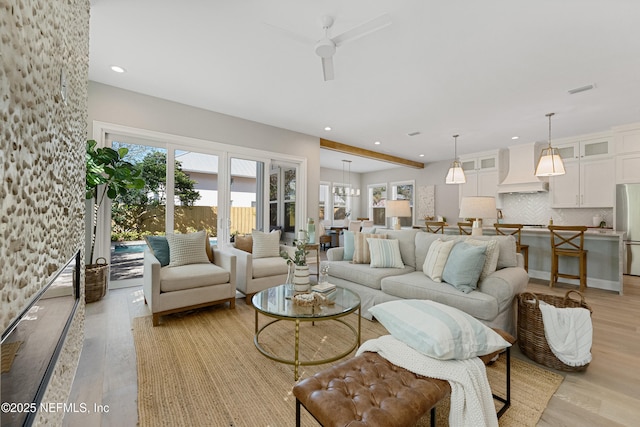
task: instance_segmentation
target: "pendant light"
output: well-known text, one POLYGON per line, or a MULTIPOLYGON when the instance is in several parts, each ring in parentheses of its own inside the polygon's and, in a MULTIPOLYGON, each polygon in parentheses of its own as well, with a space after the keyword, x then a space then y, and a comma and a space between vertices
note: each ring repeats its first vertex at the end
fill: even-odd
POLYGON ((360 196, 360 189, 355 189, 351 187, 350 180, 350 174, 351 176, 350 168, 351 160, 342 160, 343 164, 342 168, 343 174, 343 182, 342 186, 333 186, 333 194, 340 196, 352 197, 356 197, 360 196), (345 180, 345 165, 348 165, 347 180, 345 180), (346 182, 346 187, 344 186, 346 182))
POLYGON ((542 149, 540 158, 536 168, 535 175, 540 177, 551 176, 564 175, 565 171, 564 164, 557 148, 553 148, 551 145, 551 117, 556 113, 549 113, 545 116, 549 118, 549 132, 548 147, 542 149))
POLYGON ((449 169, 445 179, 445 184, 461 184, 466 183, 466 178, 460 162, 457 157, 457 139, 459 135, 455 134, 457 135, 453 135, 454 139, 454 161, 449 169))

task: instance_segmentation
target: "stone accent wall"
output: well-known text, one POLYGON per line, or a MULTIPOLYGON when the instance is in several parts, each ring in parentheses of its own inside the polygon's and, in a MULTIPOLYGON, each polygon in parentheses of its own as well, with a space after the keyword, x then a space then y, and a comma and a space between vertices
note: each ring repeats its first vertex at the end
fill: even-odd
MULTIPOLYGON (((89 41, 89 0, 0 0, 0 324, 2 331, 27 303, 48 281, 51 276, 79 249, 84 247, 84 205, 85 143, 87 136, 87 108, 89 41), (67 97, 65 102, 61 93, 61 72, 66 80, 67 97)), ((45 397, 46 402, 66 402, 77 366, 83 341, 84 298, 76 315, 45 397)), ((60 425, 64 413, 40 415, 35 422, 39 425, 60 425)))

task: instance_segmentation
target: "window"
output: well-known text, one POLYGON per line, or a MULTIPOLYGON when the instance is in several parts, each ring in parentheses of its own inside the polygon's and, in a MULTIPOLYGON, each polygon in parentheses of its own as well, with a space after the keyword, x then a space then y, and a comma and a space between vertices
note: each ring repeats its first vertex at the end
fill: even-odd
POLYGON ((403 217, 399 218, 402 227, 412 227, 414 222, 413 218, 415 214, 414 205, 414 197, 415 181, 411 180, 412 181, 407 181, 391 183, 392 193, 392 200, 409 200, 411 212, 411 217, 403 217))
POLYGON ((368 186, 368 216, 373 219, 375 225, 384 226, 386 225, 385 210, 385 202, 387 198, 387 184, 373 184, 368 186))
POLYGON ((325 182, 320 183, 319 190, 319 221, 323 221, 327 219, 329 220, 332 218, 327 218, 326 212, 329 208, 330 204, 330 184, 325 182))

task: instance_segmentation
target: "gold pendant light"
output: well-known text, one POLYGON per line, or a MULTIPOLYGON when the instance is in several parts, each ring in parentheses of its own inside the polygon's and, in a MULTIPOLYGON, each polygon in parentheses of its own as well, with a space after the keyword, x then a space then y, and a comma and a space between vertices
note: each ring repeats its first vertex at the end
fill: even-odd
POLYGON ((564 164, 557 148, 553 148, 551 145, 551 117, 556 113, 549 113, 545 116, 549 118, 549 132, 548 147, 542 149, 541 155, 536 168, 535 175, 539 177, 564 175, 565 171, 564 164))
POLYGON ((466 183, 466 178, 460 162, 457 157, 457 138, 460 136, 456 134, 457 135, 453 135, 454 139, 454 161, 449 169, 445 179, 445 184, 461 184, 466 183))

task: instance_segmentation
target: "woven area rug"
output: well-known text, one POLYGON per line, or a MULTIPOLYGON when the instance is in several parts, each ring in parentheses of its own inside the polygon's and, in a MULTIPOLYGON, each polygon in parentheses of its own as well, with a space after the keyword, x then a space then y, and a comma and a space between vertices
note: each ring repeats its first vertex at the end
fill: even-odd
MULTIPOLYGON (((133 335, 136 349, 138 373, 138 409, 140 426, 289 426, 295 423, 295 399, 291 391, 294 384, 293 366, 272 361, 258 352, 253 343, 254 327, 254 309, 238 299, 235 309, 216 307, 163 318, 159 327, 152 327, 151 316, 133 319, 133 335)), ((562 381, 563 377, 512 357, 512 405, 499 421, 501 426, 535 425, 551 397, 562 381)), ((346 327, 334 321, 303 323, 300 332, 302 359, 324 359, 350 348, 353 333, 346 327)), ((262 333, 260 341, 263 346, 281 357, 293 358, 294 322, 282 321, 271 326, 262 333)), ((494 393, 504 396, 505 384, 504 355, 486 370, 494 393)), ((387 334, 383 325, 362 319, 362 341, 387 334)), ((438 406, 438 426, 447 426, 448 398, 438 406)), ((301 367, 300 378, 306 378, 328 366, 327 365, 301 367)), ((303 409, 302 426, 317 426, 315 420, 303 409)), ((350 314, 348 321, 355 325, 357 317, 350 314)), ((418 425, 428 425, 429 419, 427 415, 418 425)), ((261 315, 259 319, 261 326, 269 320, 261 315)))

